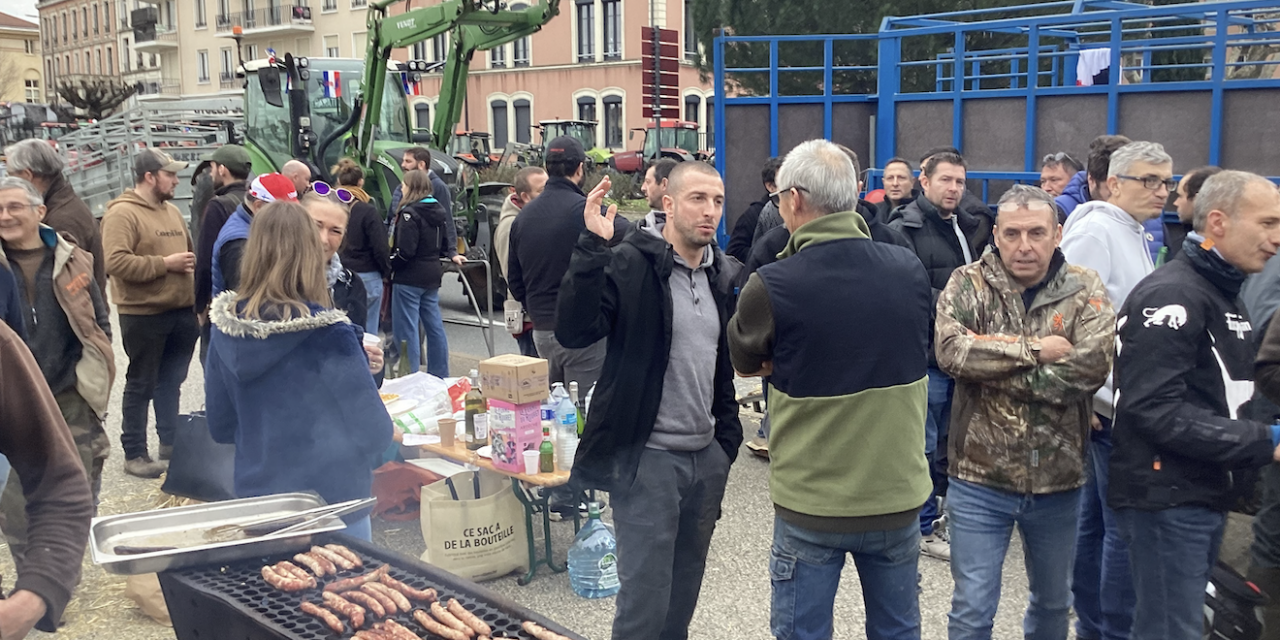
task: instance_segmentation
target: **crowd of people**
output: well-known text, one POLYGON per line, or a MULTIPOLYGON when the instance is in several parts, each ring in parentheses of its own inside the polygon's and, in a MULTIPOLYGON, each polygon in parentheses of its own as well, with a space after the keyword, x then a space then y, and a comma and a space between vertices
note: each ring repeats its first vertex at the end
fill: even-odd
MULTIPOLYGON (((775 516, 770 561, 772 634, 780 638, 830 638, 841 570, 851 556, 862 584, 867 638, 920 638, 919 557, 949 561, 954 581, 949 638, 991 638, 1013 528, 1020 531, 1030 589, 1024 632, 1033 640, 1066 638, 1073 608, 1079 639, 1189 640, 1202 634, 1202 607, 1230 508, 1260 499, 1250 577, 1265 593, 1280 593, 1280 475, 1280 329, 1269 321, 1280 305, 1280 190, 1261 176, 1209 166, 1178 173, 1160 144, 1101 135, 1083 163, 1062 152, 1045 156, 1039 186, 1013 185, 990 207, 968 190, 966 161, 954 147, 932 148, 917 163, 894 157, 881 169, 883 187, 866 195, 858 155, 842 145, 814 139, 766 162, 760 175, 766 194, 739 216, 725 251, 715 243, 726 197, 720 175, 706 163, 655 161, 642 184, 651 211, 633 224, 604 202, 610 178, 584 192, 586 150, 572 137, 553 139, 543 166, 520 169, 494 232, 494 248, 509 297, 520 306, 519 351, 547 359, 550 380, 595 390, 565 498, 573 510, 584 488, 607 490, 617 531, 620 589, 612 631, 615 638, 687 638, 731 467, 744 440, 733 377, 762 376, 769 410, 752 449, 767 457, 775 516)), ((220 147, 196 173, 206 184, 190 228, 171 201, 185 163, 152 149, 135 161, 135 186, 111 202, 99 226, 62 178, 64 163, 50 145, 30 140, 6 149, 10 176, 0 180, 0 349, 5 359, 0 450, 10 464, 0 510, 19 573, 13 596, 0 602, 0 638, 54 627, 73 590, 110 443, 102 426, 116 371, 106 282, 126 356, 121 444, 126 474, 156 479, 172 457, 181 388, 199 344, 209 429, 215 441, 236 444, 235 493, 244 497, 310 489, 330 502, 370 496, 372 473, 398 438, 378 395, 386 355, 366 334, 390 334, 412 369, 448 377, 449 352, 438 300, 445 264, 460 263, 449 188, 430 169, 430 152, 409 148, 388 211, 363 190, 364 171, 348 158, 331 168, 332 186, 295 160, 278 172, 253 176, 249 154, 236 144, 220 147), (148 449, 148 413, 155 413, 157 456, 148 449)), ((368 512, 347 516, 348 534, 371 538, 368 512)))

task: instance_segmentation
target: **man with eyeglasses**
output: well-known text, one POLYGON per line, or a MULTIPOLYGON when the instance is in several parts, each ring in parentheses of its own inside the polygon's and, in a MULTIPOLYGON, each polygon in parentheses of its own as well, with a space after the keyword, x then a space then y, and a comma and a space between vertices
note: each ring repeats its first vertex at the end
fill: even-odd
MULTIPOLYGON (((1108 199, 1084 203, 1066 220, 1061 248, 1069 263, 1093 269, 1101 278, 1113 307, 1121 308, 1132 289, 1155 269, 1147 245, 1143 223, 1160 215, 1171 188, 1177 184, 1172 180, 1173 161, 1159 143, 1140 141, 1122 146, 1111 155, 1107 183, 1108 199)), ((1086 483, 1080 504, 1081 514, 1076 544, 1077 555, 1072 588, 1077 616, 1077 636, 1102 640, 1122 640, 1129 637, 1134 599, 1126 549, 1113 514, 1106 506, 1114 396, 1110 378, 1093 399, 1089 460, 1085 465, 1086 483)))
POLYGON ((1198 640, 1202 637, 1205 590, 1223 538, 1227 510, 1254 490, 1253 483, 1241 481, 1242 471, 1258 469, 1280 457, 1280 426, 1270 424, 1270 416, 1255 421, 1252 402, 1255 375, 1263 391, 1274 391, 1277 356, 1273 340, 1277 325, 1272 321, 1261 353, 1257 353, 1254 328, 1267 319, 1250 317, 1238 293, 1247 275, 1259 272, 1280 247, 1280 191, 1261 175, 1225 170, 1207 179, 1195 200, 1193 227, 1182 253, 1141 281, 1130 293, 1119 313, 1115 371, 1116 404, 1108 499, 1128 547, 1136 598, 1131 638, 1135 640, 1198 640))
MULTIPOLYGON (((991 217, 969 212, 960 205, 965 194, 966 172, 964 158, 948 150, 929 156, 923 164, 919 182, 920 196, 895 212, 887 226, 906 237, 928 274, 935 300, 947 284, 954 270, 978 260, 991 240, 991 217)), ((948 484, 944 465, 954 381, 938 367, 931 330, 929 336, 929 387, 926 426, 925 453, 931 464, 933 491, 920 514, 921 542, 922 553, 938 559, 950 561, 950 548, 944 526, 938 526, 942 513, 938 497, 944 495, 948 484)))
POLYGON ((219 233, 213 247, 212 284, 211 296, 215 297, 224 291, 237 289, 240 281, 240 263, 248 237, 253 214, 268 204, 280 200, 298 202, 298 196, 294 183, 282 174, 272 173, 255 177, 246 194, 245 201, 238 207, 219 233))
POLYGON ((1042 162, 1040 185, 1043 190, 1055 197, 1061 195, 1063 191, 1074 175, 1083 170, 1083 166, 1077 161, 1065 152, 1045 155, 1042 162))

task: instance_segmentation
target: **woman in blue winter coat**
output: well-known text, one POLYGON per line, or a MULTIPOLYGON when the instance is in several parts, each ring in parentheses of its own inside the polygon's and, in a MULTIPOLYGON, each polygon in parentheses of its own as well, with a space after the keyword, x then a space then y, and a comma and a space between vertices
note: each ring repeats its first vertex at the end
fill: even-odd
POLYGON ((403 181, 404 196, 398 209, 391 251, 393 332, 397 344, 407 342, 407 352, 399 356, 409 358, 409 371, 418 372, 421 361, 421 342, 419 338, 419 321, 426 336, 428 374, 442 378, 449 374, 449 352, 439 304, 439 291, 443 272, 440 259, 449 255, 446 240, 446 226, 452 222, 444 208, 434 197, 429 176, 426 171, 414 170, 405 173, 403 181))
MULTIPOLYGON (((363 328, 352 324, 344 312, 332 309, 322 250, 312 218, 300 204, 277 201, 255 214, 243 257, 240 289, 217 295, 209 310, 213 328, 206 368, 206 413, 213 440, 236 444, 235 491, 241 497, 313 490, 330 503, 370 497, 373 471, 392 440, 393 427, 375 386, 370 360, 362 343, 363 328)), ((368 540, 371 536, 368 511, 346 516, 348 534, 368 540)))

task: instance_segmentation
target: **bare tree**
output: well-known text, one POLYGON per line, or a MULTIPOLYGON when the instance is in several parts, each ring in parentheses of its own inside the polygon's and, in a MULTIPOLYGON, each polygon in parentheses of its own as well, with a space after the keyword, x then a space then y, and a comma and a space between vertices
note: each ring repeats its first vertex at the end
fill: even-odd
POLYGON ((117 79, 108 77, 84 77, 73 80, 58 82, 57 93, 67 104, 55 107, 63 117, 68 114, 73 108, 84 112, 83 117, 90 119, 101 119, 112 114, 116 108, 136 92, 136 86, 125 83, 117 79))
POLYGON ((0 97, 15 96, 19 97, 18 101, 22 101, 21 96, 22 82, 17 59, 13 53, 0 51, 0 97))
MULTIPOLYGON (((1274 64, 1253 64, 1233 66, 1228 68, 1227 79, 1256 79, 1275 74, 1280 67, 1280 60, 1276 59, 1280 51, 1280 46, 1268 44, 1253 44, 1240 47, 1233 47, 1228 49, 1227 56, 1228 62, 1245 63, 1255 63, 1270 61, 1274 64)), ((1256 32, 1271 34, 1276 33, 1276 22, 1260 22, 1254 26, 1256 32)), ((1254 17, 1259 20, 1280 18, 1280 14, 1259 14, 1254 17)))

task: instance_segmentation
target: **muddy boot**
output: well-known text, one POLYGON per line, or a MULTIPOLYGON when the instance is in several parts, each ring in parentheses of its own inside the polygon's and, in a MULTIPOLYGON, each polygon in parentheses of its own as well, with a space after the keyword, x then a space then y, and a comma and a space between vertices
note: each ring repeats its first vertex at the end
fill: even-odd
POLYGON ((1263 618, 1264 630, 1260 640, 1280 640, 1280 569, 1260 567, 1251 563, 1248 572, 1247 579, 1251 582, 1270 598, 1270 603, 1263 608, 1263 618))

